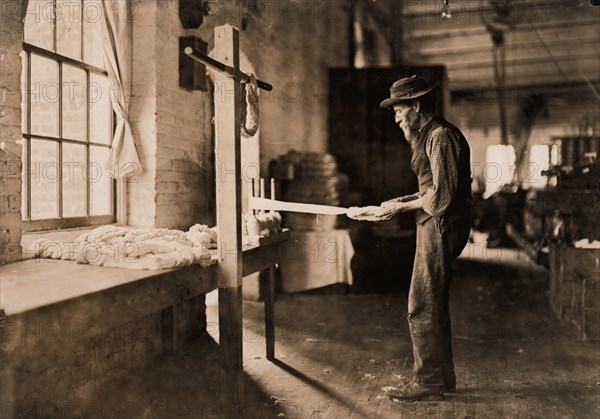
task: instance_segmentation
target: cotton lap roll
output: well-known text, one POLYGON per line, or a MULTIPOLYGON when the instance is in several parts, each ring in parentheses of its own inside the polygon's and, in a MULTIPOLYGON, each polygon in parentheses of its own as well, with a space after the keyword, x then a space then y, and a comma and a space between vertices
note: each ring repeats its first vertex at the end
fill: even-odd
POLYGON ((350 207, 347 212, 347 216, 352 219, 362 221, 380 221, 388 219, 383 215, 386 213, 386 209, 380 206, 369 206, 365 207, 350 207))

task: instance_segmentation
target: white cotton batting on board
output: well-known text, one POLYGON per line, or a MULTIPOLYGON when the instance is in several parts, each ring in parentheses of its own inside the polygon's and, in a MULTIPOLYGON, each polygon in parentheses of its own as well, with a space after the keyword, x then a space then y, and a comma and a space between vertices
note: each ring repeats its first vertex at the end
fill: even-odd
POLYGON ((249 202, 251 209, 258 210, 264 210, 281 211, 329 215, 346 215, 353 219, 361 221, 380 221, 389 219, 388 211, 385 207, 379 206, 355 207, 348 208, 332 206, 313 204, 287 202, 263 198, 254 197, 250 197, 249 202))
POLYGON ((263 198, 254 197, 250 197, 249 204, 251 209, 280 211, 295 212, 329 215, 345 215, 348 210, 347 208, 332 206, 313 204, 287 202, 263 198))

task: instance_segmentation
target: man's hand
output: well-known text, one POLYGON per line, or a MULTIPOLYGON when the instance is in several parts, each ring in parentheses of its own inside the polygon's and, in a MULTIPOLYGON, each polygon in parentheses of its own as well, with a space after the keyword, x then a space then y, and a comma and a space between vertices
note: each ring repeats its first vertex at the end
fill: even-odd
POLYGON ((407 195, 400 197, 395 198, 382 202, 382 206, 389 204, 398 203, 402 203, 411 201, 417 199, 420 195, 417 193, 411 195, 407 195))
POLYGON ((408 211, 407 210, 409 209, 409 205, 405 202, 392 202, 386 201, 381 204, 381 208, 382 208, 386 211, 394 211, 395 213, 408 211))
POLYGON ((403 202, 405 202, 402 200, 406 197, 398 197, 382 202, 381 205, 383 206, 396 203, 403 202))
POLYGON ((397 202, 395 203, 382 203, 380 213, 380 220, 388 220, 394 217, 397 213, 407 211, 407 203, 397 202))

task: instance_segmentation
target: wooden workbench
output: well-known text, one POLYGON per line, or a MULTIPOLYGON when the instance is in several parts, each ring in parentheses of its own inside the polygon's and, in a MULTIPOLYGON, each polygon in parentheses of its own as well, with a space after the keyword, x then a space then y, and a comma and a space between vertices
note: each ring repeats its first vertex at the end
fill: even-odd
MULTIPOLYGON (((0 327, 2 358, 2 371, 0 375, 1 401, 3 406, 14 406, 17 417, 21 407, 27 407, 30 390, 37 385, 28 381, 40 379, 36 371, 62 367, 54 364, 54 357, 72 352, 74 346, 86 346, 73 341, 74 336, 62 336, 60 340, 54 339, 55 331, 65 332, 68 325, 77 325, 81 328, 89 328, 90 333, 113 330, 155 313, 163 312, 164 346, 168 352, 175 353, 181 344, 181 325, 185 315, 179 311, 183 304, 218 288, 218 262, 206 268, 195 265, 180 268, 157 270, 135 270, 78 264, 73 261, 46 259, 32 259, 0 267, 0 327), (32 358, 36 364, 31 366, 32 358)), ((270 270, 270 283, 265 296, 265 323, 268 359, 274 358, 274 278, 273 269, 281 256, 280 245, 289 239, 289 230, 263 239, 253 246, 246 246, 243 251, 243 275, 246 276, 257 271, 270 270)), ((55 378, 58 396, 73 383, 65 383, 55 378)), ((224 323, 220 329, 221 342, 225 341, 224 323)), ((234 354, 227 354, 242 357, 242 352, 234 354)), ((234 345, 223 345, 231 349, 234 345)))
MULTIPOLYGON (((222 63, 229 71, 217 72, 214 79, 216 184, 218 239, 215 265, 203 270, 197 266, 161 271, 131 271, 126 269, 85 266, 63 261, 29 261, 12 264, 2 268, 2 320, 7 324, 32 321, 37 323, 48 317, 102 324, 140 316, 156 310, 170 310, 173 305, 217 288, 219 292, 220 349, 222 369, 221 406, 235 414, 243 406, 242 289, 242 276, 262 270, 269 270, 265 304, 267 359, 274 359, 274 267, 280 257, 279 245, 288 239, 289 233, 283 232, 254 248, 242 249, 241 218, 240 100, 241 96, 239 65, 239 34, 237 29, 228 24, 215 28, 213 59, 222 63)), ((1 403, 12 403, 14 396, 11 372, 2 370, 3 387, 1 403)), ((11 357, 20 355, 9 342, 3 342, 11 357)), ((175 327, 178 317, 174 312, 166 316, 175 327)))

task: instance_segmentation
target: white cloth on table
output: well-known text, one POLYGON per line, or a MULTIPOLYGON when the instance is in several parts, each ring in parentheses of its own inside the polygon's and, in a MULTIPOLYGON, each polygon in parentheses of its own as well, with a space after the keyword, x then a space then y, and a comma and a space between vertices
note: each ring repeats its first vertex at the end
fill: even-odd
POLYGON ((35 250, 34 257, 70 260, 74 260, 78 263, 132 269, 157 269, 172 268, 197 264, 205 267, 212 264, 211 251, 216 249, 217 232, 214 228, 210 228, 204 225, 196 224, 186 232, 174 230, 155 228, 137 229, 119 226, 102 226, 81 235, 72 242, 68 243, 41 239, 34 242, 35 250))
POLYGON ((279 266, 283 292, 295 292, 317 288, 338 283, 352 285, 353 279, 350 264, 354 251, 348 230, 342 229, 321 231, 291 231, 290 240, 283 245, 279 266))

